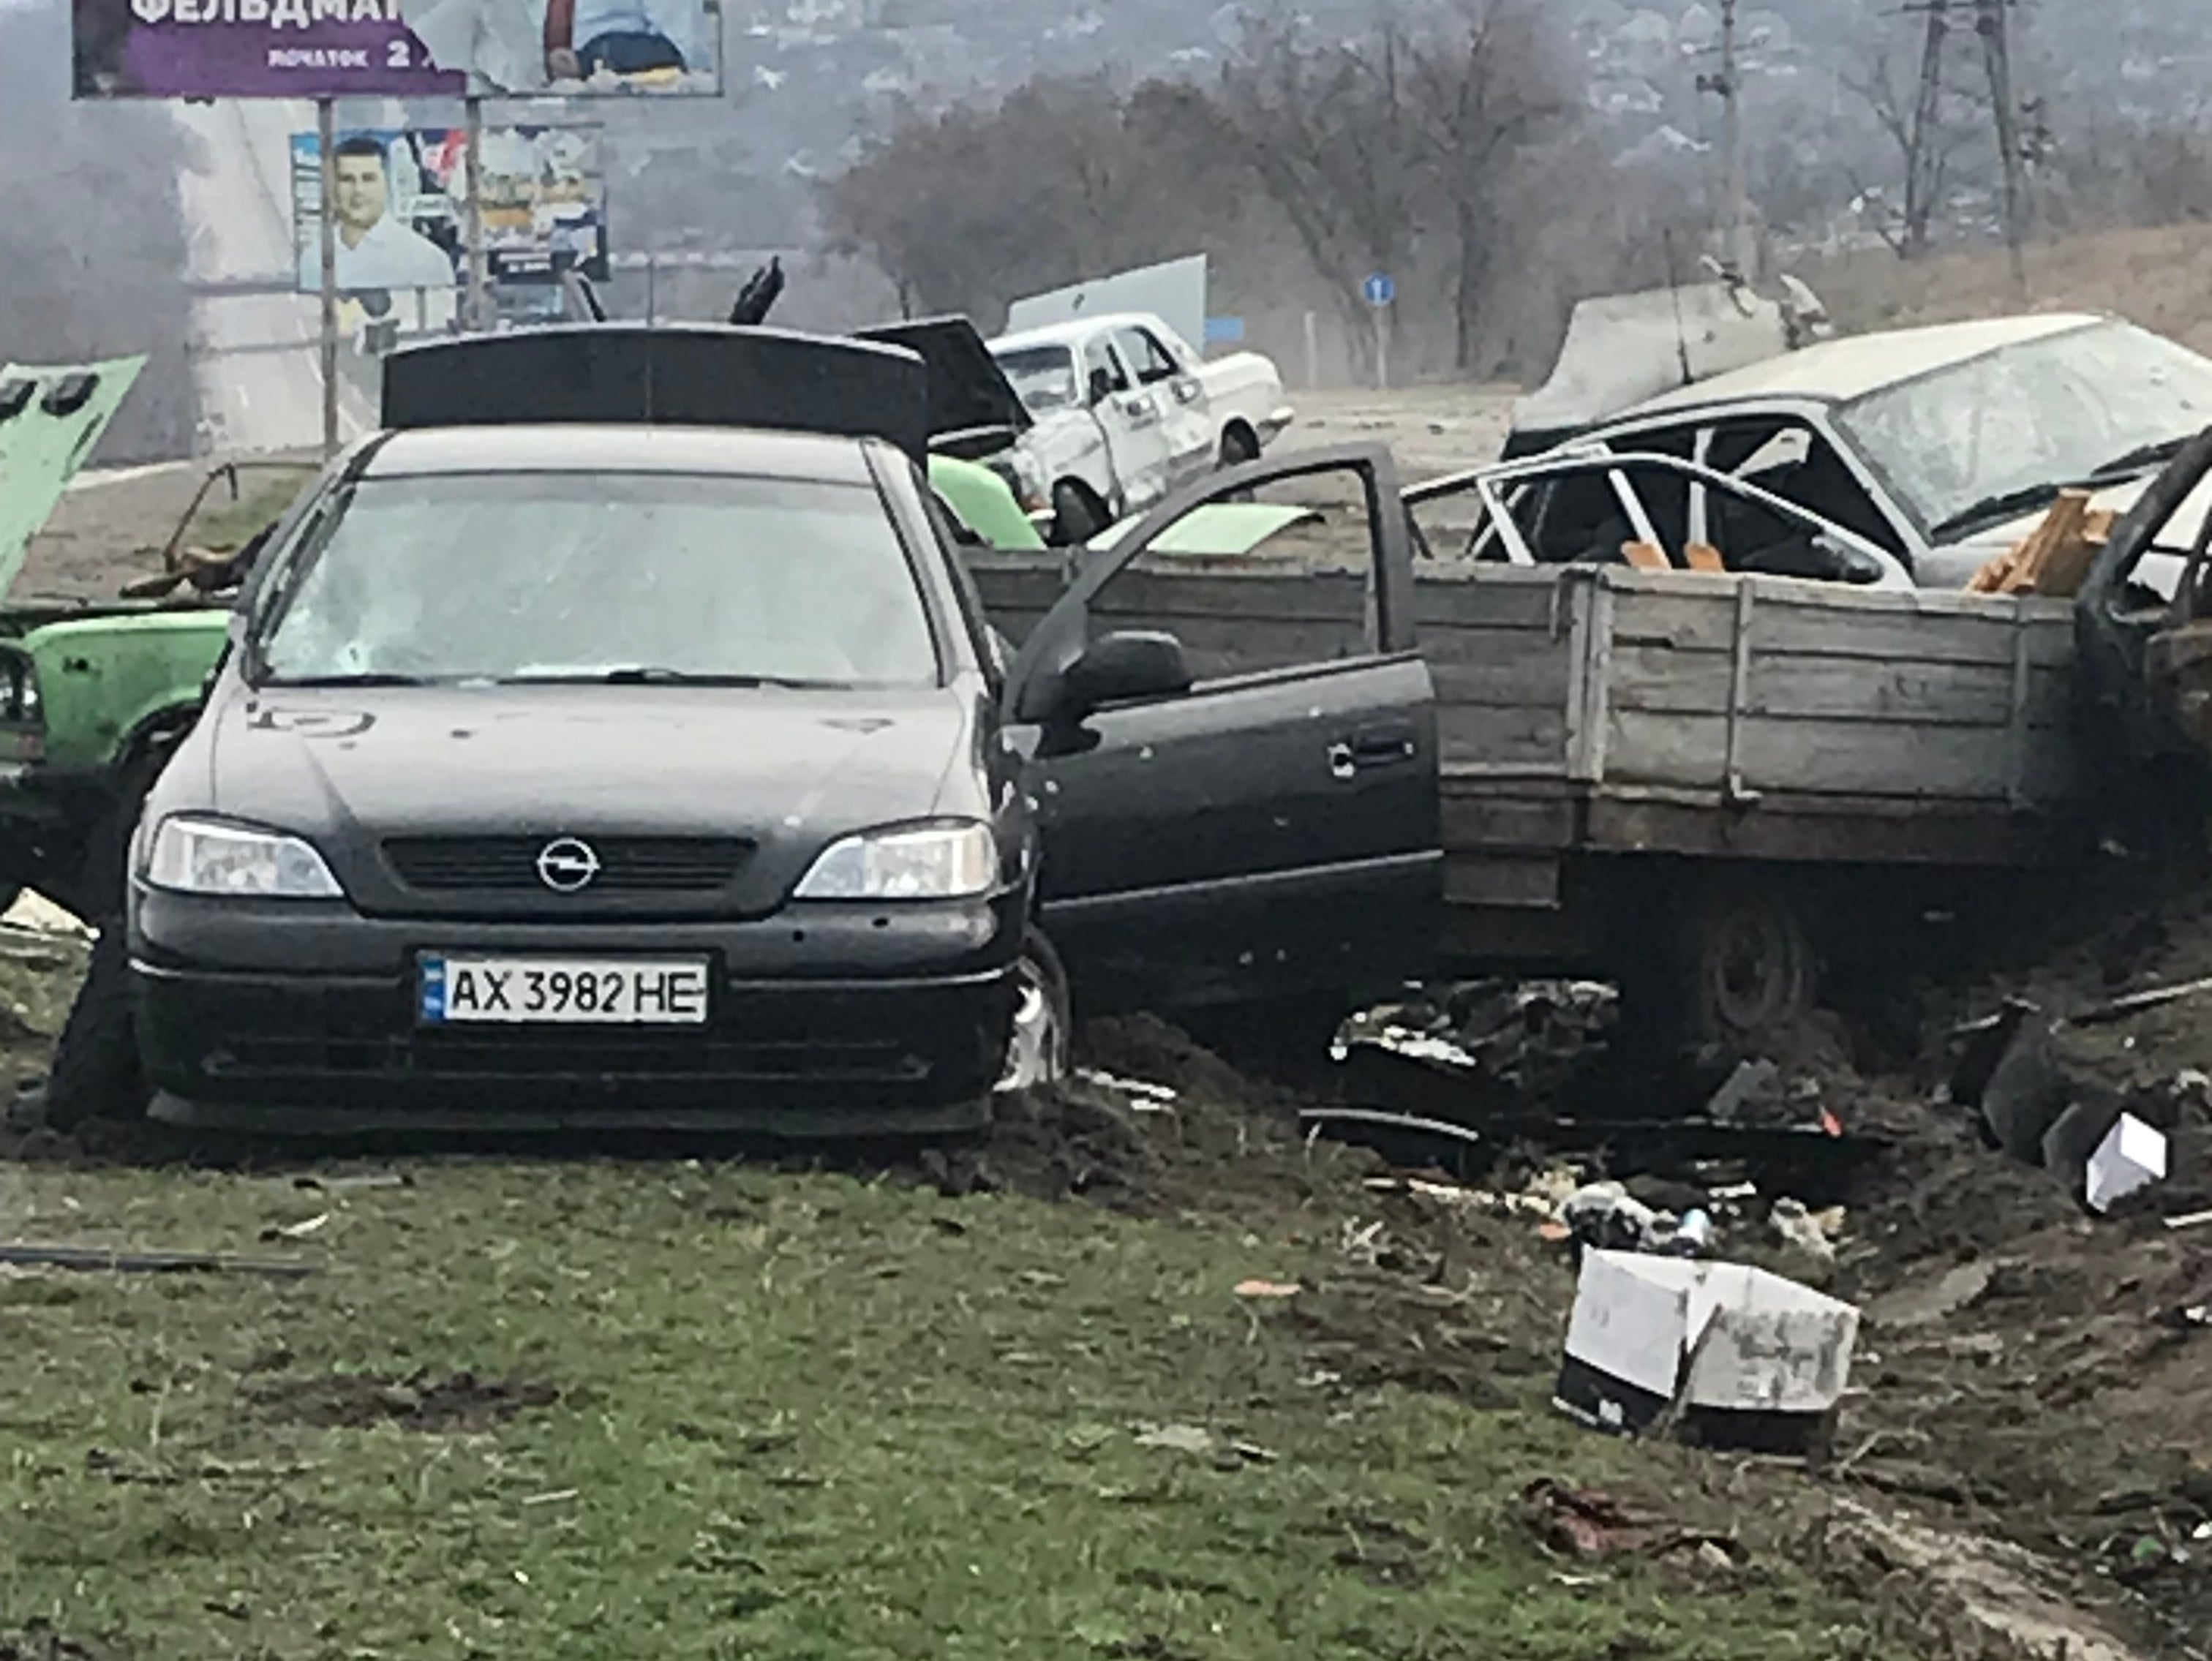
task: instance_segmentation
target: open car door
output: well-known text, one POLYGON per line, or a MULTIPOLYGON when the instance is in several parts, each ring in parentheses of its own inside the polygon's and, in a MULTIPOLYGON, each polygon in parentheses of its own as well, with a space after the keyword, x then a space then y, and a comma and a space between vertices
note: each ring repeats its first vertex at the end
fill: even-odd
POLYGON ((1218 474, 1159 506, 1109 549, 1091 550, 1078 578, 1036 625, 1017 655, 1005 689, 1010 732, 1027 753, 1043 846, 1042 916, 1086 1010, 1250 1004, 1310 995, 1355 1000, 1428 971, 1441 909, 1437 715, 1429 669, 1415 650, 1408 526, 1389 451, 1365 446, 1305 452, 1218 474), (1313 569, 1309 561, 1219 560, 1166 553, 1191 515, 1224 498, 1279 487, 1334 495, 1339 518, 1364 518, 1339 545, 1345 570, 1313 569))

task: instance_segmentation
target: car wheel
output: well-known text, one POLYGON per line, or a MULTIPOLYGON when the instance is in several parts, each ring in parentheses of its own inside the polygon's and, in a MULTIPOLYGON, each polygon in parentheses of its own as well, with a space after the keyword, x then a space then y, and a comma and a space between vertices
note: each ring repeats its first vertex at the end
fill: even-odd
POLYGON ((1072 1069, 1072 1011, 1067 977, 1054 949, 1040 931, 1030 931, 1018 969, 1018 1000, 1005 1063, 998 1087, 1000 1092, 1028 1089, 1063 1081, 1072 1069))
POLYGON ((52 1129, 69 1131, 90 1120, 132 1121, 144 1117, 149 1094, 137 1048, 124 923, 118 916, 106 920, 93 945, 86 974, 58 1040, 45 1090, 44 1120, 52 1129))
MULTIPOLYGON (((1258 459, 1261 454, 1261 446, 1256 436, 1242 426, 1231 427, 1223 434, 1218 465, 1222 470, 1228 470, 1258 459)), ((1255 500, 1253 491, 1245 490, 1232 493, 1223 500, 1241 502, 1249 502, 1255 500)))
POLYGON ((1054 542, 1069 546, 1083 543, 1107 528, 1110 518, 1089 490, 1073 481, 1062 481, 1053 488, 1052 500, 1055 520, 1054 542))

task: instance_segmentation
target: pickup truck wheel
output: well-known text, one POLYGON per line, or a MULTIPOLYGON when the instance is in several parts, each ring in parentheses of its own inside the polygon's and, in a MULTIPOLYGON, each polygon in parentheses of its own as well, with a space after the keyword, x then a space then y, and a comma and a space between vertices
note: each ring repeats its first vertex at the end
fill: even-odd
POLYGON ((1060 545, 1071 546, 1082 543, 1108 528, 1111 519, 1104 508, 1085 486, 1073 481, 1062 481, 1054 486, 1051 499, 1054 514, 1054 541, 1060 545))
POLYGON ((1041 931, 1030 931, 1018 971, 1018 1001, 1004 1068, 997 1089, 1001 1092, 1024 1090, 1066 1079, 1072 1068, 1072 1009, 1068 979, 1056 952, 1041 931))
POLYGON ((105 921, 92 948, 85 978, 59 1036, 46 1088, 45 1122, 54 1130, 70 1131, 90 1120, 131 1121, 143 1117, 149 1096, 137 1044, 124 924, 118 916, 105 921))

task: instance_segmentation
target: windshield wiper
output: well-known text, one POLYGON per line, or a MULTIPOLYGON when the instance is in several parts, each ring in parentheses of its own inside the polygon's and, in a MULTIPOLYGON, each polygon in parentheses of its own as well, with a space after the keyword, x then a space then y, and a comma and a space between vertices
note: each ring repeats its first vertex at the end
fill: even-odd
POLYGON ((289 688, 417 687, 431 683, 422 677, 387 672, 364 672, 361 673, 313 676, 275 678, 263 681, 259 684, 289 688))
POLYGON ((1936 538, 2022 513, 2053 500, 2063 490, 2108 485, 2171 460, 2189 440, 2191 434, 2141 446, 2106 461, 2082 476, 2047 481, 1985 497, 1935 524, 1930 534, 1936 538))
POLYGON ((817 687, 825 684, 754 675, 696 672, 654 665, 627 665, 602 669, 523 674, 501 677, 501 684, 687 685, 737 688, 817 687))
POLYGON ((2194 434, 2186 434, 2138 446, 2100 465, 2092 476, 2097 480, 2122 476, 2172 461, 2194 434))

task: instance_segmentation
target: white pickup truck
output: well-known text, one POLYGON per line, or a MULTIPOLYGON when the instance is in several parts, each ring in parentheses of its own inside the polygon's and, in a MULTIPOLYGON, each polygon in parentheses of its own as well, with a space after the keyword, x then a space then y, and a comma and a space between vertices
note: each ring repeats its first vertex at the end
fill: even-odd
POLYGON ((1086 540, 1123 516, 1146 509, 1199 475, 1254 459, 1293 420, 1275 364, 1263 355, 1248 352, 1206 361, 1157 315, 1135 313, 1103 316, 1000 337, 988 347, 1032 421, 1012 450, 998 459, 1032 518, 1050 520, 1053 540, 1065 543, 1086 540))

